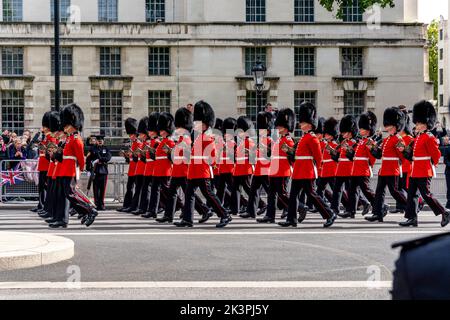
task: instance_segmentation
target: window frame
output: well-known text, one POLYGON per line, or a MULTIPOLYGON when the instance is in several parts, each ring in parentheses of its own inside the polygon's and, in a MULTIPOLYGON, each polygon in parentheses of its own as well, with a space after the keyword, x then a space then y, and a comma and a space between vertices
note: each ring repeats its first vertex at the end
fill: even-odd
POLYGON ((122 72, 122 47, 100 47, 99 52, 100 74, 102 76, 120 76, 122 72), (107 49, 110 52, 106 52, 107 49), (107 60, 101 60, 105 58, 107 60), (118 55, 118 60, 117 58, 118 55))
POLYGON ((161 22, 165 22, 166 18, 166 5, 165 0, 147 0, 145 1, 146 11, 146 22, 149 23, 157 23, 159 19, 160 21, 161 22))
POLYGON ((246 0, 246 15, 245 13, 247 23, 257 23, 266 22, 267 16, 267 9, 266 0, 246 0))
POLYGON ((316 47, 294 47, 294 76, 316 76, 316 47), (310 63, 312 65, 312 69, 311 67, 310 63), (304 58, 302 59, 299 58, 304 58))
POLYGON ((22 22, 23 20, 23 0, 2 0, 2 14, 3 22, 22 22), (9 5, 4 4, 8 2, 9 2, 11 7, 9 10, 5 8, 9 5))
POLYGON ((171 51, 170 47, 149 47, 148 54, 148 76, 171 76, 171 51))
POLYGON ((268 48, 266 47, 245 47, 244 50, 244 63, 245 75, 248 76, 253 76, 252 69, 258 59, 258 58, 262 60, 261 61, 266 67, 268 70, 267 56, 268 58, 268 48), (260 52, 257 51, 262 51, 260 52))
POLYGON ((98 0, 98 21, 101 22, 110 22, 108 23, 118 22, 119 10, 118 4, 118 0, 98 0))
POLYGON ((363 113, 364 113, 367 107, 367 92, 365 91, 351 90, 345 90, 343 99, 344 103, 344 114, 349 115, 353 115, 358 116, 363 113), (358 99, 362 99, 362 105, 358 105, 354 102, 358 99), (353 105, 347 105, 346 103, 350 97, 353 102, 353 105), (354 96, 358 94, 358 95, 362 95, 362 97, 356 97, 354 96), (346 96, 349 94, 353 95, 351 96, 353 97, 346 96), (351 110, 351 112, 349 108, 353 109, 351 110))
MULTIPOLYGON (((69 20, 71 15, 69 10, 72 4, 71 5, 71 0, 60 0, 60 21, 61 23, 65 23, 69 20)), ((54 1, 50 0, 50 14, 51 22, 54 22, 54 1)))
MULTIPOLYGON (((73 47, 61 47, 60 50, 60 76, 73 76, 73 47), (70 59, 67 58, 70 57, 70 59)), ((54 76, 55 74, 55 62, 54 47, 52 46, 50 50, 51 50, 51 75, 54 76)))
MULTIPOLYGON (((310 102, 316 106, 317 104, 318 94, 318 90, 295 90, 294 93, 294 110, 296 117, 296 123, 300 122, 299 121, 298 117, 300 104, 304 101, 310 102)), ((295 127, 294 134, 295 138, 301 136, 301 131, 299 128, 295 127)))
POLYGON ((123 137, 123 122, 124 118, 123 107, 123 91, 119 90, 101 90, 99 95, 100 115, 100 123, 99 128, 101 134, 110 137, 123 137))
POLYGON ((344 7, 343 9, 342 16, 342 20, 343 22, 352 23, 359 23, 364 21, 363 13, 360 7, 360 0, 352 0, 352 3, 349 5, 344 7))
POLYGON ((168 112, 170 113, 172 109, 172 91, 170 90, 148 90, 147 97, 148 111, 148 115, 149 115, 153 112, 168 112), (152 102, 157 102, 155 101, 159 101, 159 103, 154 103, 152 102))
POLYGON ((340 52, 341 66, 341 71, 343 76, 363 76, 364 72, 364 47, 342 47, 340 52), (343 59, 346 55, 351 57, 350 61, 343 59), (348 53, 344 53, 351 50, 354 52, 348 53), (354 66, 357 62, 358 66, 354 66), (356 54, 355 51, 359 51, 356 54), (360 60, 358 62, 359 56, 360 60), (355 59, 356 56, 358 59, 355 59))
POLYGON ((0 93, 0 106, 1 120, 2 130, 8 130, 16 133, 21 136, 25 128, 25 95, 24 90, 2 90, 0 93), (4 99, 8 99, 16 102, 4 104, 4 99), (5 97, 5 94, 17 95, 18 96, 5 97), (4 108, 8 108, 6 114, 4 108))
POLYGON ((294 21, 296 22, 307 23, 311 23, 315 22, 315 0, 294 0, 294 21))
POLYGON ((8 76, 19 76, 24 75, 24 51, 25 51, 23 47, 13 46, 4 46, 0 48, 0 56, 1 54, 0 61, 1 75, 8 76), (7 60, 5 55, 9 55, 13 59, 7 60), (11 52, 6 52, 6 50, 14 50, 11 52), (15 50, 19 50, 19 52, 15 52, 15 50), (11 70, 11 72, 8 71, 11 70))

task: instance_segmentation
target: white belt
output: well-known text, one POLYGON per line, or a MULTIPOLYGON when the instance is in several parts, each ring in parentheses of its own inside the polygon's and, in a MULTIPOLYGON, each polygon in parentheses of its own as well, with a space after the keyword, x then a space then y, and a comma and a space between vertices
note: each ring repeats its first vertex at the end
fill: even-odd
POLYGON ((152 159, 146 159, 147 164, 148 163, 153 162, 155 161, 152 159))
POLYGON ((263 158, 258 158, 255 160, 260 161, 267 161, 271 159, 263 158))
POLYGON ((191 158, 189 159, 194 160, 208 160, 209 158, 210 157, 202 156, 191 156, 191 158))
POLYGON ((162 157, 157 157, 154 159, 159 160, 167 160, 168 159, 167 156, 160 156, 162 157))
POLYGON ((335 161, 331 159, 325 159, 327 160, 323 160, 322 163, 330 163, 335 161))
POLYGON ((228 157, 220 159, 223 161, 227 161, 232 160, 228 157))
POLYGON ((179 157, 174 157, 173 160, 185 160, 185 157, 177 156, 179 157))
POLYGON ((383 156, 382 161, 400 161, 400 158, 392 157, 384 157, 383 156))
POLYGON ((244 158, 236 158, 236 161, 241 161, 250 160, 246 157, 242 157, 244 158))
POLYGON ((297 156, 296 155, 295 160, 313 160, 315 159, 311 156, 297 156))
POLYGON ((77 161, 77 158, 74 156, 63 156, 63 160, 72 160, 77 161))
POLYGON ((286 155, 285 157, 279 156, 275 156, 270 159, 277 160, 287 160, 287 159, 286 155))
POLYGON ((352 160, 357 161, 369 161, 369 158, 365 157, 356 157, 352 160))
POLYGON ((427 161, 431 160, 431 157, 415 157, 414 156, 413 161, 427 161))
POLYGON ((350 159, 343 158, 339 158, 339 162, 351 162, 350 159))
POLYGON ((40 154, 39 157, 46 157, 46 155, 44 154, 40 154))

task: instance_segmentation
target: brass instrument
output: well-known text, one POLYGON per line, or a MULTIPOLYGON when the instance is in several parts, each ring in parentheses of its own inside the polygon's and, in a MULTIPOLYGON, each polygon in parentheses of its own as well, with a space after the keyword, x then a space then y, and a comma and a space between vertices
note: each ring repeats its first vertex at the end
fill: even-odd
POLYGON ((281 146, 281 150, 286 153, 294 153, 295 151, 295 149, 291 147, 290 147, 285 143, 281 146))

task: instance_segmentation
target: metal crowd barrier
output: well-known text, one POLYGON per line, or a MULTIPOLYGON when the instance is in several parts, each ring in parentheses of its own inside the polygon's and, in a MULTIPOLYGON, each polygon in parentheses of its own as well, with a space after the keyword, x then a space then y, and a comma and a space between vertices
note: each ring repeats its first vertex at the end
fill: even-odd
MULTIPOLYGON (((19 170, 24 181, 18 181, 13 184, 2 182, 0 190, 0 202, 14 203, 33 202, 37 201, 38 193, 37 180, 38 182, 37 160, 21 161, 21 166, 19 170), (32 169, 34 164, 34 170, 32 169)), ((114 157, 108 166, 109 172, 105 200, 106 203, 122 203, 126 188, 128 165, 122 157, 114 157)), ((445 165, 440 164, 437 170, 437 177, 433 179, 431 187, 433 192, 441 202, 446 201, 446 195, 447 189, 445 175, 445 165)), ((5 176, 10 175, 10 168, 14 168, 17 164, 17 161, 5 160, 0 162, 1 174, 1 180, 5 176)), ((89 177, 87 172, 83 172, 78 183, 82 191, 87 192, 87 186, 89 177)), ((380 164, 376 163, 373 171, 375 175, 371 180, 372 189, 375 190, 378 178, 376 174, 379 170, 380 164)), ((386 192, 387 196, 386 201, 393 202, 387 189, 386 192)), ((93 198, 92 186, 87 196, 93 198)))

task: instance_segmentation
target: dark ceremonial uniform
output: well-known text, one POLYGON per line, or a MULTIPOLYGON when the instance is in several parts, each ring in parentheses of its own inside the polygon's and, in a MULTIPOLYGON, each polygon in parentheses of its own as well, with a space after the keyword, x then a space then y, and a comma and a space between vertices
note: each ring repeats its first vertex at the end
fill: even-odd
POLYGON ((325 147, 328 145, 333 149, 336 149, 338 145, 334 140, 329 142, 325 142, 325 146, 323 148, 322 159, 322 163, 319 170, 319 175, 320 179, 317 182, 317 193, 320 197, 325 198, 331 203, 332 201, 332 192, 326 190, 327 184, 331 190, 333 190, 337 168, 337 163, 333 160, 329 150, 325 147))
MULTIPOLYGON (((144 181, 144 175, 146 164, 143 160, 144 157, 141 152, 138 152, 138 155, 134 156, 133 162, 135 162, 135 170, 134 175, 135 185, 134 194, 132 198, 130 209, 126 211, 132 212, 138 209, 141 193, 144 181)), ((143 142, 138 139, 135 145, 136 150, 139 151, 143 149, 146 141, 143 142)))
MULTIPOLYGON (((128 159, 128 156, 126 159, 129 164, 128 173, 127 175, 128 177, 126 188, 126 192, 124 198, 123 208, 128 210, 126 211, 131 211, 132 202, 133 198, 133 190, 135 186, 136 180, 136 170, 137 164, 139 160, 138 157, 131 155, 128 159)), ((139 147, 139 143, 137 139, 133 139, 135 140, 132 140, 131 148, 130 148, 132 152, 136 151, 139 147)))
MULTIPOLYGON (((151 154, 150 150, 146 150, 145 157, 141 154, 141 161, 145 162, 144 179, 143 185, 141 189, 140 201, 139 205, 139 209, 142 213, 146 213, 148 209, 149 203, 149 190, 151 187, 153 179, 153 174, 155 166, 154 165, 155 161, 153 156, 151 154)), ((144 147, 150 148, 156 150, 160 142, 158 138, 154 137, 147 140, 144 147)))
MULTIPOLYGON (((37 170, 39 171, 38 189, 39 197, 39 202, 37 208, 43 210, 46 196, 48 174, 49 162, 48 158, 46 156, 46 150, 40 150, 39 153, 38 166, 37 170)), ((56 139, 52 137, 52 133, 47 133, 42 142, 41 140, 40 147, 43 149, 45 149, 49 143, 56 143, 56 139)))
POLYGON ((105 198, 106 189, 108 178, 108 164, 112 157, 110 150, 105 146, 98 146, 95 150, 96 153, 95 158, 96 158, 93 162, 93 169, 94 175, 93 185, 94 201, 96 206, 98 210, 105 210, 104 198, 105 198))

